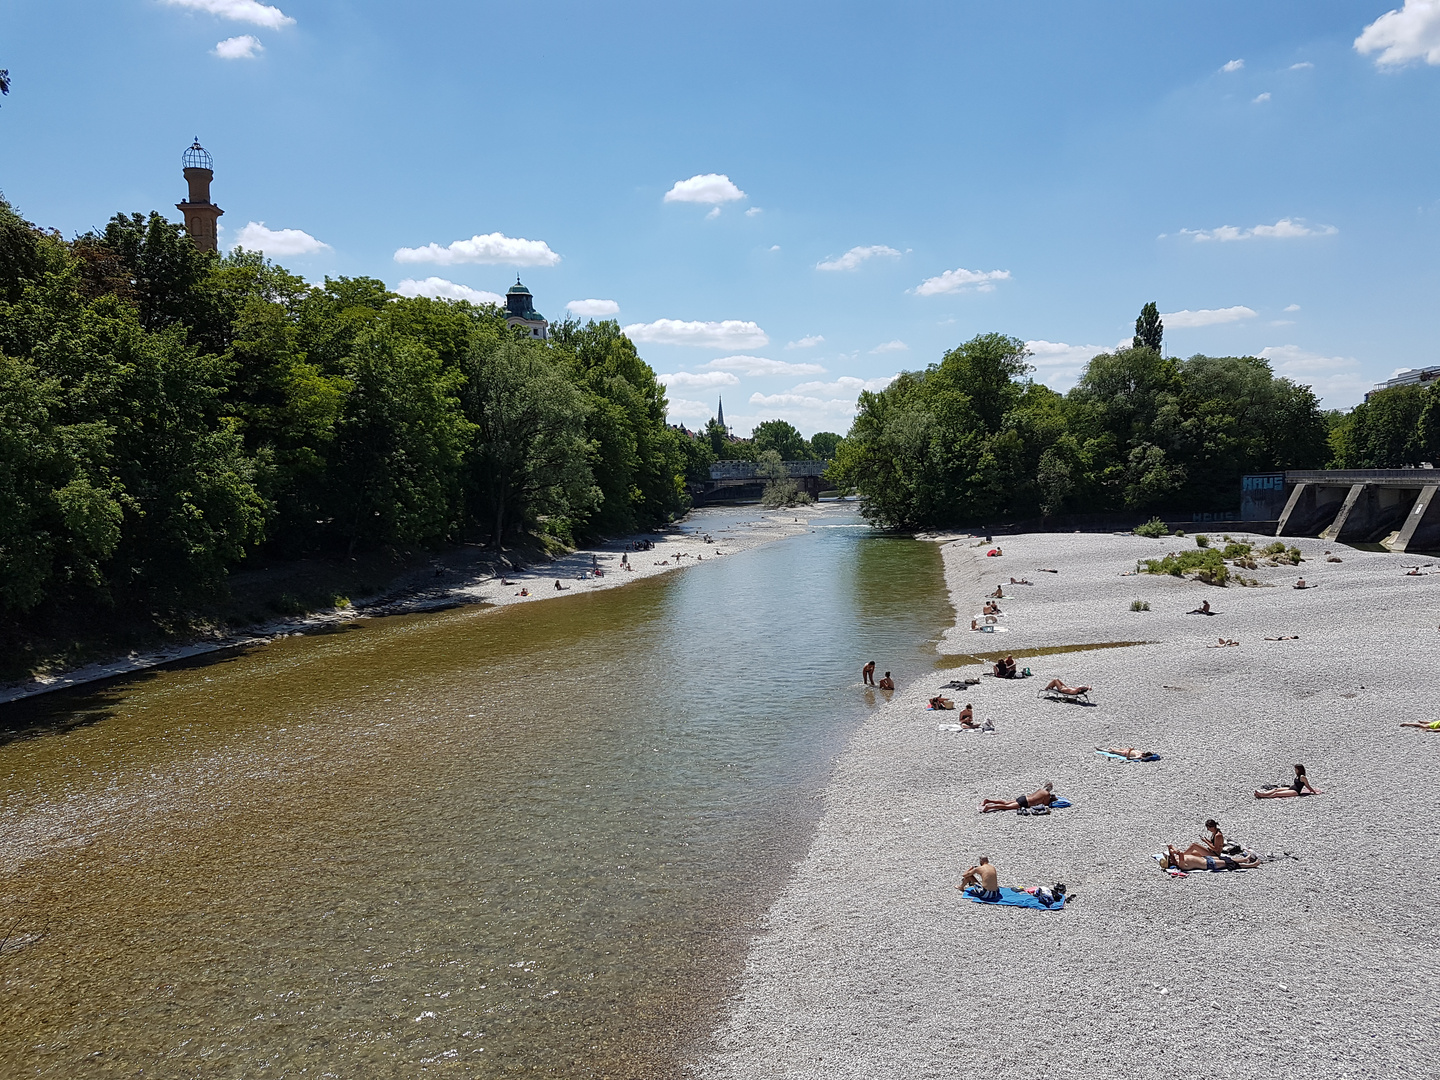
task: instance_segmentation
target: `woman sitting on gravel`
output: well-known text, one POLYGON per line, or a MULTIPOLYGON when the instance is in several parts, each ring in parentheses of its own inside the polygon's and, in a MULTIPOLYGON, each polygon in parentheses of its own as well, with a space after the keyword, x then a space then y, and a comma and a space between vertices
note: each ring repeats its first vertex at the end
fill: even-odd
POLYGON ((1287 798, 1308 795, 1317 795, 1322 793, 1319 789, 1315 789, 1308 778, 1303 764, 1297 764, 1293 766, 1295 774, 1294 778, 1288 786, 1269 786, 1256 790, 1254 794, 1256 798, 1287 798))
POLYGON ((997 615, 1002 613, 997 605, 992 601, 987 600, 982 609, 982 615, 997 615))
POLYGON ((1008 656, 994 664, 994 675, 998 678, 1013 679, 1017 677, 1017 665, 1012 655, 1008 656))
POLYGON ((1217 822, 1213 819, 1207 819, 1205 823, 1206 833, 1201 841, 1193 843, 1181 851, 1182 855, 1215 856, 1221 855, 1225 846, 1225 838, 1217 822))
POLYGON ((981 803, 980 812, 985 813, 1023 809, 1028 807, 1048 805, 1053 799, 1053 781, 1048 780, 1036 791, 1028 795, 1020 795, 1011 800, 987 798, 981 803))

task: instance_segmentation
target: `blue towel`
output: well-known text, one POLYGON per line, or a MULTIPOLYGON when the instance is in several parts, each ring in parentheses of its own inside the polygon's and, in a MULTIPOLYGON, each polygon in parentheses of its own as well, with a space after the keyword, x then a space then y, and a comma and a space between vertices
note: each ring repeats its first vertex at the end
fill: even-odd
POLYGON ((1107 751, 1097 749, 1096 753, 1111 759, 1128 762, 1143 761, 1141 760, 1155 761, 1161 759, 1161 755, 1155 754, 1151 757, 1137 759, 1125 757, 1124 755, 1114 754, 1107 751))
POLYGON ((1064 906, 1064 897, 1059 897, 1054 904, 1048 907, 1042 903, 1033 895, 1025 891, 1006 887, 1000 889, 1001 896, 999 900, 989 901, 980 899, 975 893, 979 891, 972 887, 964 894, 973 901, 978 903, 1027 908, 1044 911, 1062 910, 1064 906))
POLYGON ((1049 805, 1054 809, 1068 808, 1074 805, 1067 798, 1061 797, 1054 797, 1049 805))

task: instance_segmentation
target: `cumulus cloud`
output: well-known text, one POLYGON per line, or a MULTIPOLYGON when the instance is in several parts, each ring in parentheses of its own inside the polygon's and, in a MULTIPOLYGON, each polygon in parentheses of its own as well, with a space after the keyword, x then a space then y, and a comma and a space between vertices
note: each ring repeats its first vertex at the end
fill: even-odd
POLYGON ((399 248, 393 257, 397 263, 432 263, 440 265, 453 265, 469 263, 486 264, 507 264, 519 266, 554 266, 562 260, 544 241, 508 237, 498 232, 453 242, 446 247, 433 243, 417 248, 399 248))
POLYGON ((1301 310, 1301 306, 1297 304, 1291 304, 1286 306, 1283 310, 1288 313, 1291 312, 1295 312, 1301 310))
POLYGON ((832 382, 806 382, 793 387, 790 393, 804 395, 825 395, 832 397, 848 395, 852 401, 862 391, 878 392, 884 389, 899 376, 893 374, 886 376, 864 380, 850 376, 842 376, 832 382))
POLYGON ((763 347, 769 343, 768 335, 755 322, 735 320, 712 322, 660 319, 653 322, 632 324, 624 327, 622 332, 634 342, 670 345, 683 345, 712 348, 750 348, 763 347))
POLYGON ((1373 380, 1365 377, 1360 369, 1359 361, 1351 357, 1327 356, 1305 350, 1293 344, 1263 348, 1258 355, 1271 363, 1276 374, 1311 386, 1325 405, 1332 408, 1349 406, 1358 402, 1373 385, 1373 380))
POLYGON ((705 220, 712 220, 719 217, 721 212, 721 207, 715 205, 705 216, 705 220))
POLYGON ((824 342, 824 335, 809 335, 786 344, 785 349, 806 349, 815 347, 824 342))
POLYGON ((1297 70, 1312 69, 1315 65, 1311 62, 1307 61, 1303 61, 1290 65, 1289 70, 1297 70))
POLYGON ((476 289, 438 277, 431 276, 422 280, 412 279, 401 280, 396 287, 396 292, 405 297, 426 297, 453 300, 464 300, 477 305, 503 305, 505 299, 497 293, 476 289))
POLYGON ((264 51, 264 45, 252 35, 247 34, 226 39, 217 43, 213 51, 216 56, 222 59, 230 60, 255 58, 257 54, 264 51))
POLYGON ((837 258, 830 259, 817 263, 816 269, 824 271, 849 271, 858 269, 866 260, 876 257, 899 257, 902 253, 896 249, 883 245, 872 245, 870 246, 856 246, 837 258))
POLYGON ((769 250, 772 252, 777 252, 781 250, 780 245, 776 244, 771 246, 769 250))
POLYGON ((945 294, 972 290, 983 292, 994 291, 994 282, 1011 278, 1008 270, 981 272, 958 268, 944 272, 939 276, 926 279, 914 290, 918 295, 925 296, 945 294))
POLYGON ((1272 96, 1270 92, 1263 92, 1252 99, 1252 103, 1257 104, 1264 103, 1270 101, 1272 96))
POLYGON ((1230 73, 1237 71, 1243 68, 1245 63, 1243 59, 1234 59, 1224 64, 1221 69, 1223 72, 1230 73))
POLYGON ((331 250, 331 246, 300 230, 292 229, 271 230, 262 222, 250 221, 236 233, 232 246, 254 251, 261 251, 271 256, 287 256, 306 255, 331 250))
POLYGON ((211 14, 220 17, 264 27, 275 29, 294 24, 295 20, 276 7, 260 3, 255 0, 166 0, 170 5, 211 14))
POLYGON ((735 355, 715 359, 701 366, 708 369, 731 371, 735 371, 747 376, 760 377, 787 375, 795 376, 821 374, 827 370, 818 363, 794 363, 747 355, 735 355))
POLYGON ((903 341, 896 339, 878 345, 870 351, 873 354, 879 354, 909 350, 909 346, 903 341))
POLYGON ((664 202, 683 202, 707 204, 719 204, 745 199, 745 193, 732 182, 726 174, 698 174, 686 180, 677 181, 664 196, 664 202))
POLYGON ((1354 42, 1354 48, 1363 55, 1379 52, 1376 62, 1377 66, 1397 66, 1421 59, 1431 65, 1440 65, 1440 4, 1433 0, 1405 0, 1403 7, 1383 14, 1364 29, 1354 42))
POLYGON ((673 388, 696 389, 715 388, 738 385, 741 380, 731 372, 717 370, 702 372, 681 372, 657 374, 655 378, 669 389, 673 388))
POLYGON ((673 420, 691 420, 702 424, 715 414, 714 407, 704 402, 680 398, 670 398, 667 404, 667 418, 673 420))
POLYGON ((1249 307, 1241 305, 1220 309, 1181 310, 1176 312, 1162 313, 1161 318, 1164 326, 1169 329, 1195 328, 1230 323, 1256 317, 1257 313, 1249 307))
POLYGON ((582 299, 569 301, 565 306, 570 313, 579 317, 602 317, 618 314, 620 307, 616 301, 605 299, 582 299))
POLYGON ((763 212, 762 208, 752 206, 745 211, 745 216, 750 217, 758 216, 763 212))
MULTIPOLYGON (((1038 339, 1025 342, 1029 355, 1029 361, 1036 369, 1036 379, 1055 390, 1064 391, 1074 385, 1087 364, 1094 356, 1113 351, 1110 347, 1089 344, 1079 345, 1038 339)), ((1114 348, 1130 347, 1131 341, 1126 339, 1114 348)))
POLYGON ((1283 218, 1273 225, 1258 225, 1251 228, 1241 228, 1229 225, 1207 230, 1180 229, 1178 235, 1193 237, 1196 242, 1218 241, 1226 242, 1256 239, 1290 239, 1306 237, 1336 235, 1339 229, 1332 225, 1309 225, 1302 219, 1283 218))

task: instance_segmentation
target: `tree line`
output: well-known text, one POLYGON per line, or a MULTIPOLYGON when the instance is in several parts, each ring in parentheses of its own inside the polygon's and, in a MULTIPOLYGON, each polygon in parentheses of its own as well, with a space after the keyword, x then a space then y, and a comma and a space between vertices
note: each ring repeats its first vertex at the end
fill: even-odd
POLYGON ((398 295, 373 278, 335 278, 315 287, 255 253, 236 250, 223 257, 197 250, 179 227, 157 214, 116 215, 102 230, 69 240, 34 227, 0 199, 0 598, 0 616, 11 621, 50 602, 86 599, 159 611, 180 609, 217 593, 230 569, 255 551, 280 558, 391 545, 433 545, 465 540, 501 546, 532 530, 564 541, 654 527, 689 508, 685 477, 703 472, 713 458, 709 443, 667 425, 664 389, 615 322, 559 322, 544 343, 508 329, 501 309, 398 295))
POLYGON ((1222 511, 1236 509, 1242 474, 1291 468, 1318 468, 1371 460, 1388 465, 1408 463, 1389 451, 1393 445, 1417 446, 1402 433, 1420 422, 1413 394, 1402 409, 1391 409, 1385 391, 1348 415, 1323 412, 1312 389, 1275 376, 1265 360, 1254 357, 1167 357, 1162 353, 1163 325, 1153 303, 1142 311, 1131 346, 1092 358, 1074 388, 1064 395, 1032 380, 1023 341, 999 334, 978 335, 921 371, 903 373, 883 391, 861 393, 856 417, 829 470, 834 483, 858 491, 866 515, 891 527, 931 527, 1104 511, 1222 511))

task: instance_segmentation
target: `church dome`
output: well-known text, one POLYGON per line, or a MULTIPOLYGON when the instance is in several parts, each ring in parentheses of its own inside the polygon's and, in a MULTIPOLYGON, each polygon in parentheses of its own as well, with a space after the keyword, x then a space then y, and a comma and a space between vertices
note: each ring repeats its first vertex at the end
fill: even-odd
POLYGON ((516 283, 507 290, 507 295, 523 295, 528 296, 532 295, 528 289, 520 281, 518 277, 516 283))

